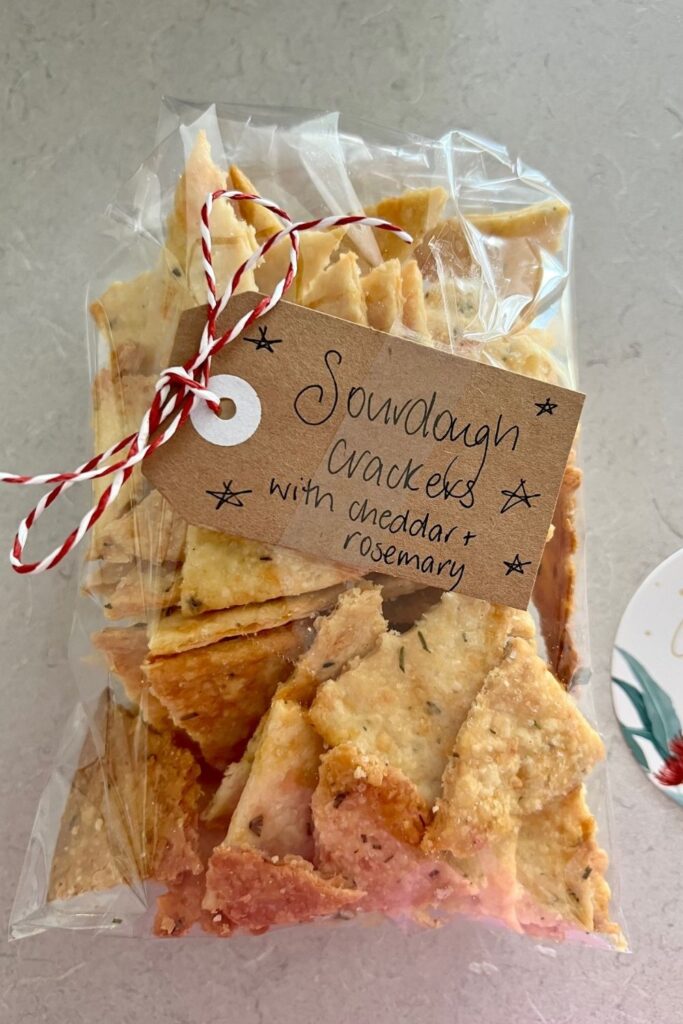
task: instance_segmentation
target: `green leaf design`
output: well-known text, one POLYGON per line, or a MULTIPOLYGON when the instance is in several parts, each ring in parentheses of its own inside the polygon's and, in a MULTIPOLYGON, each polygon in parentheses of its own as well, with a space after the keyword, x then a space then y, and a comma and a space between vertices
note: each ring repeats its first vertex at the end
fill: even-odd
POLYGON ((645 708, 650 720, 653 741, 663 759, 669 757, 669 741, 681 732, 681 725, 671 700, 667 693, 658 685, 639 661, 629 653, 621 648, 617 648, 626 661, 642 689, 642 696, 645 708))
POLYGON ((629 698, 639 716, 642 726, 646 729, 648 733, 652 734, 652 724, 646 708, 642 693, 633 685, 613 676, 611 681, 624 691, 629 698))
POLYGON ((645 754, 633 735, 633 731, 626 726, 620 725, 621 731, 624 739, 634 757, 644 770, 649 772, 650 768, 645 754))

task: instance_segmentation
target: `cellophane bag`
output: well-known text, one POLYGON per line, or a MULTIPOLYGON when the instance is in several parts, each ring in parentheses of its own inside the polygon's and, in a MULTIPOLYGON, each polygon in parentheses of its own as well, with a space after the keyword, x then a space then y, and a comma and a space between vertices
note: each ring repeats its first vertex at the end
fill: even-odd
MULTIPOLYGON (((80 696, 37 813, 10 923, 14 938, 52 927, 162 936, 257 934, 276 926, 361 918, 445 927, 455 914, 542 938, 626 948, 608 881, 608 804, 602 745, 593 722, 580 539, 580 472, 576 441, 567 465, 528 613, 375 572, 368 575, 282 547, 186 525, 138 468, 87 537, 69 658, 80 696)), ((410 231, 412 245, 366 226, 302 234, 300 268, 286 300, 551 384, 576 389, 571 283, 572 216, 568 203, 544 177, 480 138, 456 130, 435 141, 324 113, 164 102, 156 148, 108 209, 111 259, 90 281, 88 334, 95 453, 137 429, 169 361, 180 314, 207 301, 198 218, 207 193, 224 187, 267 196, 296 219, 369 211, 410 231)), ((213 211, 214 259, 218 288, 282 224, 262 206, 225 202, 213 211)), ((288 245, 282 241, 241 281, 239 290, 269 294, 286 269, 288 245)))

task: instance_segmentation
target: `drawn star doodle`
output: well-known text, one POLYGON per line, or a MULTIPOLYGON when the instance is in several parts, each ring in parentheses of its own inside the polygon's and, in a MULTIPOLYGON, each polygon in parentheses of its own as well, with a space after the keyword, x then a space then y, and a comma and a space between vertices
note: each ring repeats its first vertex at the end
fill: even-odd
POLYGON ((534 403, 539 410, 536 415, 539 416, 546 414, 553 415, 554 410, 558 407, 556 403, 551 402, 549 396, 544 402, 534 403))
POLYGON ((524 504, 527 508, 532 509, 531 499, 541 497, 540 493, 533 493, 529 494, 526 490, 526 480, 521 478, 519 484, 515 490, 501 490, 501 494, 507 498, 499 513, 503 514, 519 504, 524 504))
POLYGON ((505 577, 514 572, 524 576, 524 567, 530 565, 532 561, 521 561, 518 552, 511 561, 503 561, 503 563, 507 568, 505 573, 505 577))
POLYGON ((228 482, 223 481, 223 491, 208 490, 204 492, 218 500, 214 509, 219 510, 225 504, 238 508, 244 508, 244 503, 241 496, 253 493, 251 489, 246 489, 238 491, 233 490, 233 482, 231 478, 228 482))
POLYGON ((275 351, 273 345, 281 344, 283 339, 272 339, 267 336, 268 325, 258 325, 259 334, 259 338, 244 337, 244 341, 254 344, 257 352, 262 349, 272 353, 275 351))

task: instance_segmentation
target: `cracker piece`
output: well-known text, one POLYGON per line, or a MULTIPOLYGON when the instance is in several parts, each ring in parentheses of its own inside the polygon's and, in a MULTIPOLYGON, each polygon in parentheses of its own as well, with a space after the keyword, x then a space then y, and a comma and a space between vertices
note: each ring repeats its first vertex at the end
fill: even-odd
MULTIPOLYGON (((295 700, 303 704, 309 704, 320 681, 337 677, 349 661, 367 654, 386 627, 381 611, 381 601, 377 587, 348 590, 341 595, 335 608, 329 616, 321 617, 315 623, 316 634, 309 649, 299 659, 292 675, 281 684, 276 692, 274 702, 295 700)), ((227 820, 232 815, 249 776, 256 752, 260 743, 262 730, 269 717, 265 715, 249 742, 241 760, 228 766, 221 783, 204 816, 206 821, 227 820)))
POLYGON ((386 623, 382 614, 382 600, 381 591, 378 587, 365 585, 343 591, 329 616, 319 618, 315 623, 316 635, 310 647, 300 658, 293 673, 279 688, 277 694, 279 699, 296 700, 305 704, 310 703, 320 683, 337 677, 349 663, 368 654, 376 646, 379 637, 386 631, 386 623))
POLYGON ((160 492, 153 490, 127 513, 112 522, 107 523, 99 534, 99 555, 108 562, 125 563, 135 560, 156 564, 181 562, 183 557, 187 524, 175 514, 160 492))
MULTIPOLYGON (((287 298, 308 306, 312 286, 328 268, 331 258, 339 247, 345 233, 344 228, 323 231, 308 231, 300 235, 300 249, 297 275, 287 298)), ((273 247, 255 271, 255 279, 259 291, 267 294, 271 294, 279 280, 285 277, 289 261, 289 241, 283 240, 273 247)), ((329 293, 322 292, 323 301, 332 301, 334 282, 328 280, 325 287, 329 289, 329 293)), ((338 297, 334 300, 342 303, 342 298, 338 297)), ((333 309, 322 309, 326 312, 333 312, 333 309)), ((353 282, 354 294, 356 286, 353 282)))
MULTIPOLYGON (((334 230, 305 232, 300 237, 300 246, 297 275, 292 291, 296 301, 302 302, 312 281, 324 270, 345 235, 345 229, 339 228, 334 230)), ((288 241, 283 240, 268 253, 255 271, 256 284, 259 291, 270 295, 280 279, 284 278, 288 267, 290 246, 288 241)), ((254 229, 258 246, 285 226, 276 215, 255 203, 245 202, 240 205, 240 212, 254 229)), ((234 165, 229 169, 233 187, 247 193, 259 194, 257 189, 241 170, 234 165)))
MULTIPOLYGON (((121 566, 115 565, 118 570, 118 581, 112 584, 103 583, 98 587, 97 574, 93 575, 88 586, 90 591, 96 592, 102 598, 105 617, 117 620, 127 618, 146 620, 164 609, 176 606, 180 600, 180 575, 176 565, 149 565, 145 563, 134 563, 122 573, 121 566)), ((108 573, 99 579, 109 579, 108 573)))
POLYGON ((320 779, 312 803, 319 867, 326 872, 335 872, 363 893, 358 900, 359 909, 411 916, 424 907, 461 908, 471 901, 472 889, 458 872, 442 860, 426 856, 419 845, 430 810, 412 783, 400 772, 376 758, 360 754, 351 744, 342 744, 324 755, 320 767, 320 779))
POLYGON ((202 814, 202 820, 211 823, 224 823, 226 827, 239 801, 250 774, 263 729, 268 717, 268 712, 266 712, 251 737, 240 760, 233 762, 227 766, 220 784, 209 804, 202 814))
POLYGON ((577 493, 581 483, 582 475, 571 456, 564 474, 553 518, 554 532, 545 546, 533 592, 532 599, 538 611, 549 662, 555 674, 566 687, 570 686, 579 664, 579 656, 571 628, 575 603, 576 575, 575 557, 578 544, 576 519, 577 509, 577 493))
MULTIPOLYGON (((187 159, 185 169, 179 181, 174 199, 174 206, 167 223, 167 247, 186 274, 188 287, 197 305, 206 301, 206 289, 202 258, 200 231, 200 215, 207 194, 226 187, 226 174, 217 167, 211 157, 211 149, 204 131, 198 133, 194 146, 187 159)), ((257 247, 254 229, 238 217, 231 201, 221 198, 214 203, 210 219, 213 264, 218 293, 222 293, 229 278, 257 247)), ((236 292, 256 290, 252 271, 244 275, 236 292)))
MULTIPOLYGON (((106 451, 123 438, 137 431, 143 416, 150 404, 154 393, 155 378, 142 375, 134 375, 119 377, 117 373, 107 368, 100 371, 93 380, 93 424, 95 453, 106 451)), ((125 487, 94 525, 91 534, 91 557, 99 557, 100 538, 105 526, 124 512, 130 504, 141 497, 143 489, 143 480, 139 466, 134 470, 125 487)), ((94 501, 98 500, 111 482, 111 478, 97 478, 92 481, 94 501)), ((121 456, 114 456, 113 462, 121 456)))
POLYGON ((481 358, 479 344, 462 351, 462 340, 464 336, 481 331, 485 328, 480 313, 481 283, 478 278, 464 279, 450 276, 450 269, 436 281, 432 282, 425 293, 425 312, 429 334, 432 340, 439 345, 451 347, 459 345, 458 354, 481 358))
POLYGON ((401 263, 396 259, 392 259, 373 268, 360 279, 367 311, 367 321, 370 327, 389 333, 398 325, 401 319, 403 305, 401 271, 401 263))
MULTIPOLYGON (((605 917, 604 909, 609 906, 610 890, 604 876, 607 866, 607 856, 596 842, 596 823, 586 803, 583 786, 577 786, 566 795, 550 802, 542 812, 523 818, 517 840, 516 859, 518 880, 537 907, 572 927, 588 932, 605 932, 612 935, 619 934, 619 929, 605 917)), ((523 899, 519 914, 523 924, 525 919, 525 907, 523 899)), ((532 919, 539 920, 537 912, 532 919)))
POLYGON ((220 846, 212 854, 207 875, 207 885, 203 906, 211 915, 214 929, 219 934, 230 934, 236 928, 258 934, 273 926, 302 923, 334 914, 358 900, 359 894, 356 890, 345 888, 340 879, 323 877, 311 864, 299 857, 287 857, 273 864, 261 851, 220 846))
POLYGON ((167 249, 163 249, 155 270, 145 272, 130 280, 113 282, 101 296, 91 303, 90 312, 102 336, 109 344, 114 369, 121 373, 154 373, 167 364, 181 312, 196 304, 187 287, 184 274, 176 259, 167 249))
POLYGON ((171 884, 166 892, 157 898, 157 908, 153 928, 154 935, 164 938, 178 938, 188 934, 194 925, 204 917, 205 913, 202 909, 202 901, 205 889, 205 879, 204 874, 199 875, 185 874, 176 882, 171 884))
POLYGON ((336 262, 330 265, 313 280, 306 293, 304 303, 307 307, 363 325, 367 325, 367 314, 365 300, 361 283, 361 277, 358 258, 355 253, 346 252, 341 254, 336 262))
POLYGON ((147 631, 143 624, 126 628, 108 628, 92 635, 93 646, 104 653, 109 668, 121 681, 125 693, 129 700, 139 708, 145 722, 159 731, 172 728, 171 720, 163 706, 150 692, 142 671, 142 664, 147 655, 148 650, 147 631))
POLYGON ((552 345, 552 337, 547 330, 528 328, 522 331, 499 338, 477 347, 473 352, 473 357, 482 362, 488 362, 495 366, 549 383, 562 385, 563 381, 559 367, 549 350, 552 345))
POLYGON ((528 642, 516 637, 509 642, 504 661, 490 672, 457 736, 453 752, 443 776, 443 796, 438 800, 436 814, 424 840, 427 851, 448 850, 456 857, 466 857, 514 831, 520 817, 541 811, 548 803, 575 788, 605 752, 601 740, 528 642))
POLYGON ((424 275, 434 280, 445 272, 453 279, 481 278, 481 264, 487 263, 489 276, 493 276, 497 298, 514 300, 519 307, 517 324, 529 323, 538 311, 544 283, 549 283, 552 292, 552 281, 546 273, 547 254, 557 252, 561 247, 569 212, 567 205, 555 200, 548 201, 513 212, 485 214, 467 214, 466 219, 453 218, 438 222, 415 253, 424 275))
POLYGON ((441 777, 459 729, 488 672, 501 661, 507 638, 513 632, 533 636, 533 624, 527 614, 452 593, 444 593, 440 601, 405 634, 385 633, 374 651, 335 681, 327 682, 319 689, 311 710, 311 720, 329 746, 351 741, 362 754, 378 756, 410 778, 430 806, 441 790, 441 777))
MULTIPOLYGON (((242 217, 253 227, 258 245, 260 245, 273 235, 279 232, 284 226, 280 218, 270 211, 257 203, 245 201, 239 204, 239 211, 242 217)), ((259 191, 239 167, 233 164, 229 169, 229 176, 233 189, 249 194, 260 195, 259 191)))
POLYGON ((152 656, 163 656, 206 646, 226 638, 248 635, 279 627, 293 621, 309 618, 332 606, 340 593, 340 587, 334 586, 323 590, 210 612, 191 617, 177 611, 158 619, 150 624, 149 650, 152 656))
POLYGON ((566 204, 556 199, 551 199, 514 211, 500 211, 489 213, 467 214, 467 219, 480 233, 504 239, 530 239, 550 251, 558 251, 566 228, 570 210, 566 204))
POLYGON ((322 741, 309 722, 306 711, 296 702, 275 699, 266 717, 247 782, 231 819, 225 841, 228 846, 258 849, 269 857, 293 854, 312 862, 314 851, 313 830, 310 806, 312 794, 317 783, 319 762, 322 751, 322 741))
POLYGON ((144 664, 143 671, 153 693, 167 709, 176 727, 182 729, 200 746, 203 755, 210 764, 220 769, 241 756, 248 739, 269 704, 278 683, 289 675, 294 662, 309 641, 308 630, 296 623, 253 636, 226 640, 170 657, 151 659, 144 664))
POLYGON ((428 341, 430 336, 426 310, 423 276, 414 258, 403 262, 401 269, 402 308, 402 320, 405 327, 414 332, 424 341, 428 341))
POLYGON ((230 608, 325 589, 358 576, 353 570, 287 549, 233 536, 202 528, 190 526, 187 533, 186 555, 182 573, 181 608, 186 615, 196 615, 200 612, 230 608))
POLYGON ((408 245, 392 233, 374 228, 376 239, 384 260, 393 258, 406 259, 410 254, 412 249, 439 221, 448 197, 446 190, 438 186, 431 188, 424 188, 409 190, 398 196, 384 197, 379 203, 366 209, 366 215, 381 218, 406 230, 413 237, 413 246, 408 245))
POLYGON ((48 900, 67 899, 84 892, 100 891, 121 883, 129 884, 144 879, 172 882, 186 872, 199 873, 201 869, 198 846, 199 767, 189 751, 178 747, 169 733, 158 733, 144 726, 140 718, 117 705, 108 696, 102 714, 103 754, 99 759, 92 736, 85 743, 66 806, 52 864, 48 900))

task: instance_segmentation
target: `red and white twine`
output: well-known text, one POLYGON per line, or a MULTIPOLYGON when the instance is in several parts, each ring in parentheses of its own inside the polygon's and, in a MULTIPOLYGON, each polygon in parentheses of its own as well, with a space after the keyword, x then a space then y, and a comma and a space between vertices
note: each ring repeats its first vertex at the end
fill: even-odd
POLYGON ((291 285, 297 273, 300 234, 305 231, 363 224, 393 233, 410 244, 411 236, 395 225, 378 218, 361 215, 331 216, 294 223, 285 211, 269 200, 257 195, 227 190, 218 190, 208 195, 202 208, 200 227, 203 263, 207 289, 208 312, 197 353, 182 366, 169 367, 160 374, 151 405, 143 417, 139 429, 70 472, 41 474, 29 476, 0 472, 0 482, 21 485, 57 485, 45 494, 19 525, 10 554, 10 562, 16 573, 38 574, 55 566, 78 544, 118 496, 138 463, 168 441, 188 418, 195 404, 204 401, 217 415, 220 410, 219 399, 208 388, 212 357, 261 317, 274 308, 291 285), (283 229, 267 239, 234 273, 222 296, 218 298, 212 255, 212 240, 209 221, 214 202, 220 199, 255 202, 278 216, 283 222, 283 229), (107 476, 113 478, 100 497, 61 544, 39 561, 31 563, 23 562, 23 555, 29 532, 38 520, 62 493, 77 483, 107 476), (265 297, 227 331, 216 338, 216 322, 243 278, 283 238, 289 241, 289 261, 286 273, 269 296, 265 297), (124 450, 126 455, 117 461, 109 461, 124 450))

